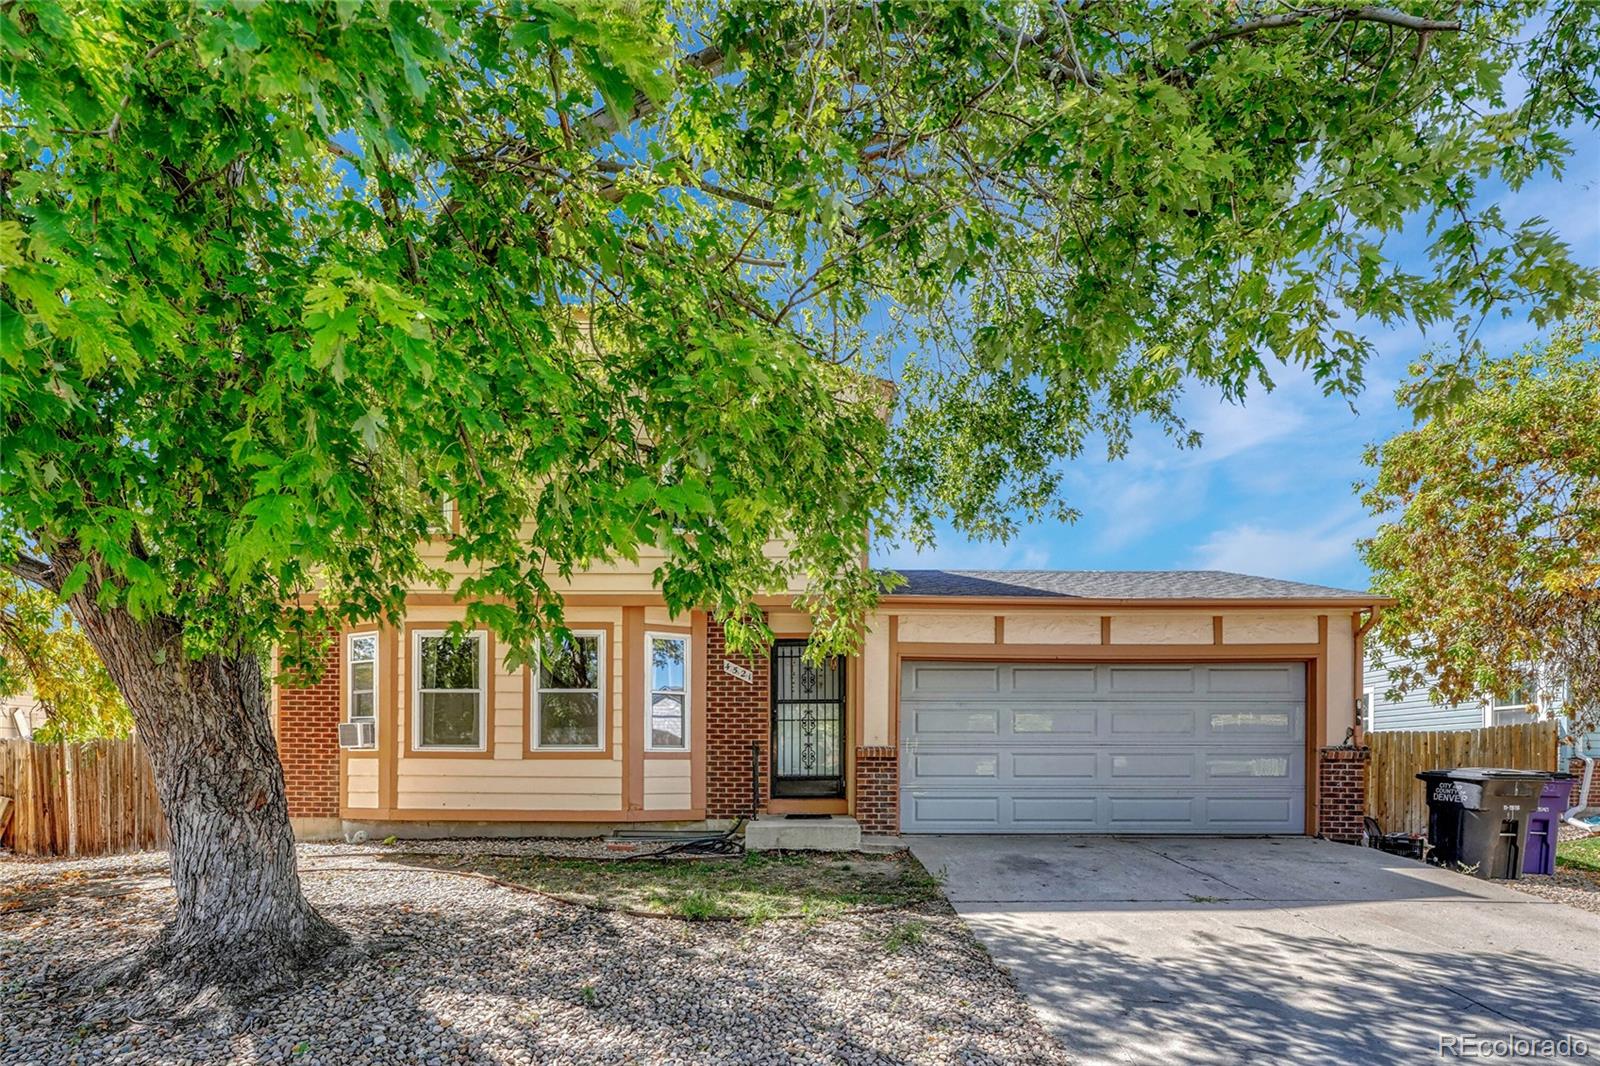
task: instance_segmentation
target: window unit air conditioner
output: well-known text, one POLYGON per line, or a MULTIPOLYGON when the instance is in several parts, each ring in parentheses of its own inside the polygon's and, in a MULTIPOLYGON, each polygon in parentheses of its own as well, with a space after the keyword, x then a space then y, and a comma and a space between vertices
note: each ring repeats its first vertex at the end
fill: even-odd
POLYGON ((376 747, 375 730, 375 722, 371 720, 358 720, 339 724, 339 747, 347 749, 370 749, 376 747))

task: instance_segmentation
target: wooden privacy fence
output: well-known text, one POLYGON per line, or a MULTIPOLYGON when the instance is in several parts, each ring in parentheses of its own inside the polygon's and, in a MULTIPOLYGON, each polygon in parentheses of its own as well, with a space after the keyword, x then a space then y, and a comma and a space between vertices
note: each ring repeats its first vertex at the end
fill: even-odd
POLYGON ((41 744, 23 740, 0 740, 0 796, 11 800, 0 834, 0 840, 16 854, 34 856, 99 855, 166 846, 167 833, 148 756, 136 738, 65 744, 41 744))
POLYGON ((1366 810, 1385 832, 1427 832, 1427 807, 1424 786, 1415 776, 1420 771, 1461 767, 1491 767, 1548 771, 1555 771, 1558 753, 1557 729, 1554 720, 1459 731, 1380 731, 1366 734, 1370 752, 1366 792, 1366 810))

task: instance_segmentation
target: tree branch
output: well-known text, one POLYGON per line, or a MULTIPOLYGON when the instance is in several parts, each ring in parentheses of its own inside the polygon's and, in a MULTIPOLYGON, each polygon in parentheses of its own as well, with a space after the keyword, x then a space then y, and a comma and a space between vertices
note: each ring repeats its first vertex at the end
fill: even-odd
POLYGON ((1224 41, 1261 32, 1285 28, 1309 21, 1323 19, 1332 22, 1372 22, 1405 29, 1424 35, 1436 32, 1460 32, 1461 22, 1432 20, 1383 7, 1366 6, 1358 8, 1315 7, 1266 16, 1237 23, 1199 38, 1187 45, 1187 53, 1192 55, 1224 41))
POLYGON ((60 588, 60 583, 51 564, 20 552, 16 559, 0 564, 15 577, 49 591, 58 592, 60 588))

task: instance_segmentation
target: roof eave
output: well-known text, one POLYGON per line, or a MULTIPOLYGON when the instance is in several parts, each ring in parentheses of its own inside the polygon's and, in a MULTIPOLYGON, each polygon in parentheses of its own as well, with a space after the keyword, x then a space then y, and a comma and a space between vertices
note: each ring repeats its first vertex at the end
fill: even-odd
POLYGON ((1183 609, 1294 608, 1321 607, 1366 608, 1393 606, 1397 602, 1394 598, 1381 596, 1209 598, 1123 598, 1079 597, 1053 594, 983 595, 939 594, 898 594, 891 592, 880 597, 880 604, 898 606, 926 606, 979 605, 1108 608, 1161 608, 1183 609))

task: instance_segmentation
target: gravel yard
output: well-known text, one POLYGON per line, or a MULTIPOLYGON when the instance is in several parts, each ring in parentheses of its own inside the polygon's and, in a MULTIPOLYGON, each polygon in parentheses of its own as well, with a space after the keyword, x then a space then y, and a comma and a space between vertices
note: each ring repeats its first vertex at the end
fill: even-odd
MULTIPOLYGON (((1004 976, 942 902, 821 919, 738 922, 690 922, 601 911, 445 872, 387 862, 380 846, 302 845, 301 863, 308 894, 325 914, 365 939, 389 943, 388 949, 311 977, 301 988, 260 1001, 242 1022, 224 1030, 135 1023, 112 1029, 79 1027, 89 997, 66 978, 73 968, 95 967, 154 931, 173 905, 163 855, 68 862, 0 861, 0 1062, 276 1063, 798 1063, 802 1062, 1055 1063, 1067 1061, 1004 976)), ((574 855, 577 841, 516 845, 527 854, 574 855)), ((506 853, 509 841, 458 844, 458 851, 506 853)))
POLYGON ((1515 881, 1503 882, 1509 886, 1551 901, 1563 903, 1600 915, 1600 834, 1587 834, 1562 825, 1558 853, 1558 866, 1553 877, 1529 875, 1515 881))

